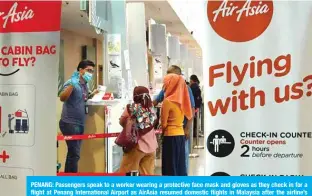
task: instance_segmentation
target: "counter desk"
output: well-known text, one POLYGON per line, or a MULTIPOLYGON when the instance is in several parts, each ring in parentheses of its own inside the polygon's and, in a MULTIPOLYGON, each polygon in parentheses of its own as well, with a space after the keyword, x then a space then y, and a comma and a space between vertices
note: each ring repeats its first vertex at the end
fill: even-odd
MULTIPOLYGON (((121 148, 117 146, 114 142, 116 138, 106 138, 104 139, 95 139, 83 140, 81 150, 79 165, 79 172, 104 173, 110 173, 115 172, 118 170, 123 153, 121 148)), ((121 132, 122 128, 119 124, 119 119, 128 101, 119 99, 106 101, 93 102, 91 100, 87 102, 88 111, 86 119, 85 130, 84 134, 91 134, 112 133, 121 132)), ((66 143, 60 140, 58 150, 58 159, 62 166, 60 172, 64 172, 64 169, 67 151, 66 143)))

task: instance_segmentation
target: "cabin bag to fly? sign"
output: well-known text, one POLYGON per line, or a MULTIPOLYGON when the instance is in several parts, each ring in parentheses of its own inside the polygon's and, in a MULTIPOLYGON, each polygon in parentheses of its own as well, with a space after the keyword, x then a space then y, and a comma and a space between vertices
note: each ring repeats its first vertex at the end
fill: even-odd
POLYGON ((26 191, 26 176, 40 175, 47 176, 56 174, 56 150, 55 146, 57 125, 56 112, 57 81, 60 35, 60 31, 61 1, 0 1, 0 157, 4 157, 5 159, 0 158, 0 187, 2 195, 24 196, 26 191))

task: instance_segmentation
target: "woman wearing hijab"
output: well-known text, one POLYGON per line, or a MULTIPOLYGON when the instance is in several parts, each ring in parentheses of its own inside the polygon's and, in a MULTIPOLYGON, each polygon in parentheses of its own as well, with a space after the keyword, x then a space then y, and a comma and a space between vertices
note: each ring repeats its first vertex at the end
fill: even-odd
POLYGON ((157 119, 153 109, 152 101, 149 94, 149 90, 145 87, 139 86, 135 88, 133 94, 133 105, 131 103, 128 111, 128 105, 120 118, 120 125, 125 127, 126 120, 132 116, 136 118, 137 126, 141 129, 150 129, 150 131, 143 135, 139 136, 138 142, 137 146, 130 151, 131 152, 124 153, 119 171, 121 173, 125 173, 129 172, 133 170, 139 170, 140 174, 147 175, 154 175, 155 163, 155 153, 158 146, 155 133, 153 127, 157 119))
POLYGON ((163 131, 162 159, 162 175, 169 176, 186 176, 187 174, 186 168, 185 145, 185 139, 186 139, 183 127, 184 116, 188 119, 192 119, 192 110, 187 86, 182 76, 175 74, 169 74, 165 76, 164 81, 163 89, 165 93, 165 97, 162 104, 161 117, 161 123, 163 131))

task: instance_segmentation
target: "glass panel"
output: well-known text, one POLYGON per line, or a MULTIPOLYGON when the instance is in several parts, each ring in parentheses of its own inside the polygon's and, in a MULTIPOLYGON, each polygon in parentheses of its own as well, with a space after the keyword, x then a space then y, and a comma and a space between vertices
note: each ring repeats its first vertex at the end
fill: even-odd
POLYGON ((110 2, 109 1, 97 0, 96 1, 96 15, 103 20, 107 21, 108 19, 108 7, 110 2))
POLYGON ((87 11, 88 9, 88 1, 86 0, 80 0, 80 10, 83 11, 87 11))
POLYGON ((80 0, 80 10, 83 11, 87 12, 88 14, 89 10, 89 1, 87 0, 80 0))
POLYGON ((112 167, 113 171, 114 172, 118 172, 122 158, 123 154, 122 148, 118 147, 120 146, 114 145, 113 148, 113 152, 112 150, 113 156, 112 155, 113 159, 112 166, 113 168, 112 167))
POLYGON ((93 1, 89 1, 89 21, 91 24, 93 26, 97 28, 102 30, 107 31, 111 28, 111 0, 104 0, 106 1, 100 0, 91 0, 93 1))

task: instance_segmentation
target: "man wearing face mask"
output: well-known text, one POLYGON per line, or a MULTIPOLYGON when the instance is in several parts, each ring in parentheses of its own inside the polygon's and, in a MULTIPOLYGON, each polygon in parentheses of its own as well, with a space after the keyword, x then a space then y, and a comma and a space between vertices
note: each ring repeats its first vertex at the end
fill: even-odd
MULTIPOLYGON (((60 99, 63 103, 64 101, 62 113, 59 125, 61 131, 64 136, 77 135, 81 135, 84 133, 84 129, 86 113, 86 101, 97 93, 97 91, 90 93, 88 89, 87 83, 92 80, 95 65, 92 61, 86 60, 82 60, 79 64, 76 71, 73 74, 69 80, 64 84, 62 92, 60 94, 60 99)), ((78 173, 78 162, 80 158, 80 154, 81 140, 73 140, 71 141, 66 141, 68 151, 65 166, 65 173, 78 173)))

